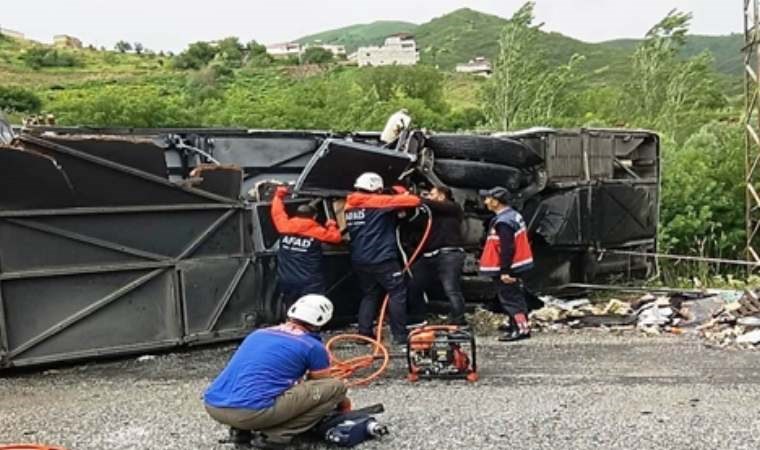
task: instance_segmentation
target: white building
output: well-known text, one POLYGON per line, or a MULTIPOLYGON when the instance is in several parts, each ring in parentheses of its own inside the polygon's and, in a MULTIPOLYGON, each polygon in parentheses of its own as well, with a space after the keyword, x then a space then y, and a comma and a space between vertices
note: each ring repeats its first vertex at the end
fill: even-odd
POLYGON ((486 77, 490 77, 493 71, 492 66, 490 62, 487 58, 483 57, 477 57, 466 63, 456 64, 456 72, 463 73, 467 73, 480 76, 486 77))
POLYGON ((400 33, 387 37, 383 46, 360 47, 357 51, 356 55, 356 59, 359 66, 409 65, 415 65, 419 60, 419 54, 416 47, 416 42, 411 34, 404 33, 400 33))
POLYGON ((309 43, 302 46, 302 52, 307 50, 309 48, 321 48, 328 51, 332 53, 334 57, 342 57, 346 56, 346 49, 344 45, 330 44, 323 44, 319 42, 315 42, 313 43, 309 43))
POLYGON ((269 55, 275 58, 280 58, 299 57, 302 51, 302 47, 299 43, 291 42, 286 43, 272 44, 266 46, 266 50, 269 55))

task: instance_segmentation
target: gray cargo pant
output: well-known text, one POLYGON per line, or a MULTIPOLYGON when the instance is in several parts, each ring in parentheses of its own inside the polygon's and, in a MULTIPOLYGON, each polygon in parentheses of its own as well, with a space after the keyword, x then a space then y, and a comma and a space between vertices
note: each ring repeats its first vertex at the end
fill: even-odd
POLYGON ((277 398, 274 405, 268 409, 258 410, 231 408, 217 408, 209 405, 205 405, 207 411, 212 418, 221 423, 242 430, 250 430, 263 433, 269 442, 288 444, 295 435, 306 432, 319 422, 326 415, 337 408, 338 404, 346 398, 347 388, 344 382, 333 378, 319 380, 312 380, 301 383, 286 391, 277 398))

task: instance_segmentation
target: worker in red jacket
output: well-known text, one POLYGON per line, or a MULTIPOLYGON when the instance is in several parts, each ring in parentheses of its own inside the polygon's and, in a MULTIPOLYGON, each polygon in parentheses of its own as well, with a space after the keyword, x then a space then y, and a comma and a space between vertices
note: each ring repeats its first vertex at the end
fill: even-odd
POLYGON ((501 186, 480 192, 486 207, 496 214, 489 224, 487 239, 480 261, 480 273, 494 277, 501 306, 512 322, 511 330, 498 339, 502 341, 513 341, 530 337, 530 330, 527 317, 528 309, 526 296, 521 277, 533 267, 533 258, 524 218, 508 205, 511 199, 509 191, 501 186))
POLYGON ((287 187, 281 185, 276 191, 271 207, 271 215, 276 230, 281 234, 277 258, 279 287, 286 307, 290 306, 296 299, 308 294, 317 294, 324 295, 326 290, 323 266, 322 243, 337 244, 341 242, 341 233, 335 220, 328 220, 323 227, 316 219, 316 210, 311 206, 307 204, 299 206, 294 217, 288 217, 283 199, 288 193, 287 187))
POLYGON ((396 238, 397 212, 402 209, 415 208, 421 204, 421 198, 410 194, 403 187, 394 187, 395 194, 383 194, 384 184, 383 180, 378 174, 369 172, 358 177, 354 185, 357 191, 349 194, 346 200, 346 221, 351 240, 351 258, 363 295, 360 306, 358 321, 360 334, 374 338, 373 323, 378 311, 379 303, 386 292, 389 296, 389 309, 390 323, 394 344, 405 344, 407 337, 406 322, 406 311, 407 291, 396 238))

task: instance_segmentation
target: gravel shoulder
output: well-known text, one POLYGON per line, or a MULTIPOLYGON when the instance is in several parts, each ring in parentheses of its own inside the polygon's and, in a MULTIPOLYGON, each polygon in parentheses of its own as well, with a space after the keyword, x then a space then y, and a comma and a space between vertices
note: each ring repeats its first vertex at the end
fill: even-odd
MULTIPOLYGON (((355 406, 383 402, 387 411, 381 418, 392 428, 390 437, 361 446, 365 449, 502 449, 511 447, 529 449, 756 449, 760 436, 760 356, 756 351, 707 350, 698 340, 685 337, 646 337, 636 334, 617 335, 595 331, 539 334, 529 341, 504 344, 487 337, 479 339, 480 382, 473 385, 458 381, 409 383, 403 380, 405 366, 398 359, 386 377, 366 388, 351 391, 355 406)), ((169 449, 229 449, 217 442, 227 431, 207 417, 200 403, 201 392, 224 365, 234 348, 233 344, 162 355, 142 362, 134 358, 37 372, 17 373, 0 377, 0 442, 46 442, 72 450, 169 449)))

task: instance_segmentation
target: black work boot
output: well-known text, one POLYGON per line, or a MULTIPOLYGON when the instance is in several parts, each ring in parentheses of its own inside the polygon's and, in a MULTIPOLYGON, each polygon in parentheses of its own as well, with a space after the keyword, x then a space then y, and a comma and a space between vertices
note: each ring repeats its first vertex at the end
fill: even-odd
POLYGON ((273 442, 268 440, 265 435, 260 434, 255 436, 252 442, 253 448, 257 449, 266 450, 279 450, 286 449, 290 448, 290 444, 284 443, 273 442))
POLYGON ((230 427, 228 437, 227 439, 219 442, 225 443, 232 444, 235 449, 246 449, 251 448, 251 441, 253 437, 252 432, 248 430, 243 430, 232 427, 230 427))
POLYGON ((503 342, 512 342, 530 338, 531 336, 530 332, 522 333, 516 330, 508 331, 498 338, 498 341, 503 342))

